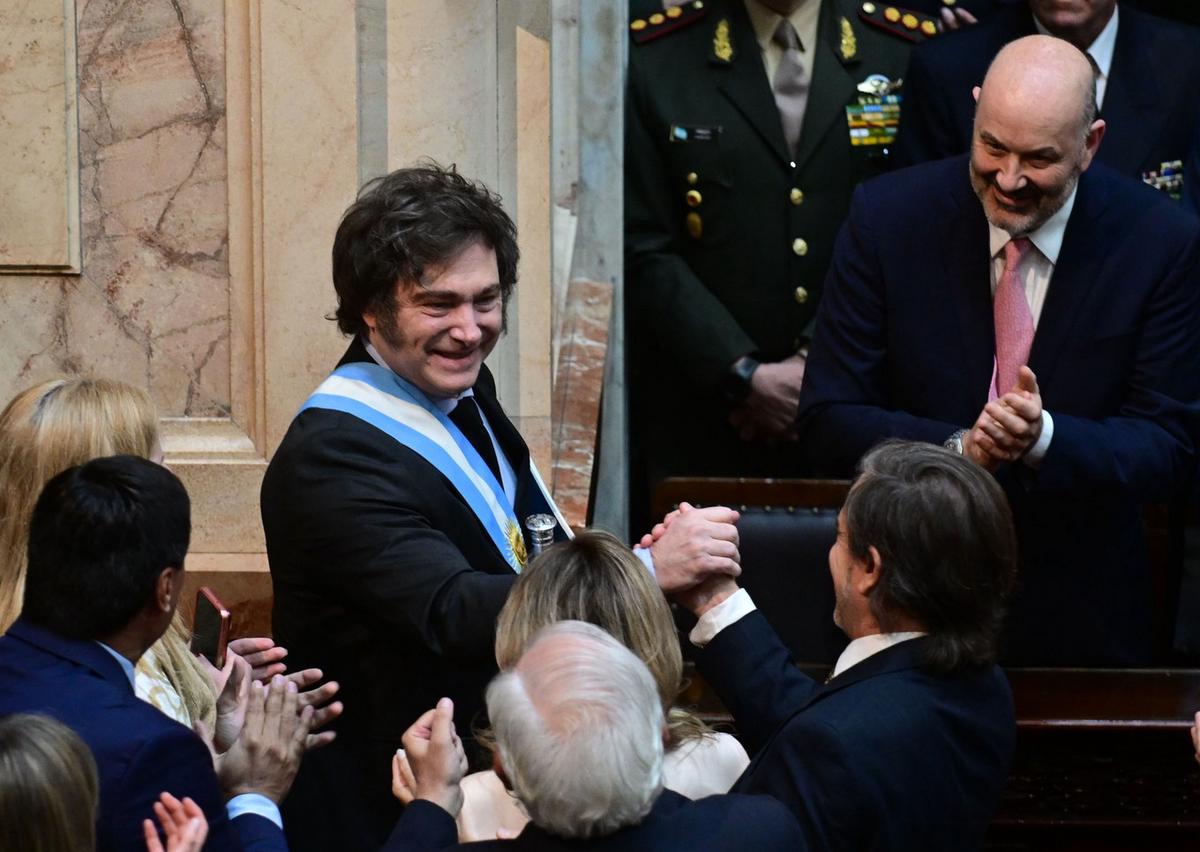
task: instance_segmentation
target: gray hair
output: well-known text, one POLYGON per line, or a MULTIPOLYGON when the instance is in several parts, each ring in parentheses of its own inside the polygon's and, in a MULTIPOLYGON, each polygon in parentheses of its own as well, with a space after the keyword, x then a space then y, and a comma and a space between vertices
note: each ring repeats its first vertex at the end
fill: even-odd
POLYGON ((647 668, 630 650, 599 628, 581 621, 561 621, 535 633, 515 670, 499 674, 487 688, 486 700, 500 760, 515 793, 534 823, 550 833, 567 838, 600 837, 641 822, 662 790, 664 716, 656 685, 647 668))

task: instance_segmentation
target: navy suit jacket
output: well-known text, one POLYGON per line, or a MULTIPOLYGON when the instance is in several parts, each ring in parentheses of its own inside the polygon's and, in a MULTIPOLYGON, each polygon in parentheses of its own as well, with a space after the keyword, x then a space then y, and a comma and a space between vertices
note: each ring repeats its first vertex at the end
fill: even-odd
POLYGON ((1015 738, 1014 710, 1007 680, 995 665, 949 674, 932 674, 920 668, 924 638, 901 642, 862 661, 822 686, 794 667, 787 650, 761 613, 755 611, 720 632, 697 656, 697 666, 731 712, 752 760, 731 793, 768 794, 781 800, 799 818, 807 849, 833 852, 935 850, 954 852, 981 848, 984 832, 997 808, 1011 762, 1015 738))
POLYGON ((500 850, 539 852, 643 852, 714 852, 752 850, 759 852, 805 852, 804 840, 794 818, 779 802, 769 797, 733 795, 711 796, 693 802, 670 790, 663 790, 645 819, 639 824, 600 838, 581 840, 564 839, 548 833, 531 823, 514 839, 458 844, 456 824, 447 812, 429 802, 418 800, 407 808, 383 852, 418 852, 437 849, 500 850))
MULTIPOLYGON (((1028 359, 1055 427, 1048 451, 1037 472, 1022 464, 1001 467, 997 475, 1012 505, 1020 550, 1018 585, 1009 620, 1006 659, 1013 663, 1119 665, 1145 663, 1150 655, 1150 590, 1141 517, 1142 504, 1171 498, 1193 470, 1200 395, 1200 293, 1197 280, 1200 223, 1161 194, 1095 163, 1082 177, 1028 359)), ((971 427, 986 403, 994 350, 987 222, 969 183, 967 158, 962 156, 893 173, 859 187, 835 252, 799 403, 799 443, 816 473, 849 476, 864 451, 888 436, 941 444, 956 430, 971 427)))
MULTIPOLYGON (((1145 172, 1158 171, 1164 162, 1185 161, 1184 200, 1193 211, 1200 209, 1200 174, 1200 113, 1195 104, 1195 85, 1200 76, 1200 30, 1171 23, 1121 4, 1113 58, 1100 117, 1106 120, 1107 129, 1096 159, 1130 177, 1140 179, 1145 172)), ((1037 32, 1027 2, 1010 4, 979 25, 923 43, 912 52, 904 84, 904 102, 893 164, 900 167, 965 153, 970 147, 975 106, 971 89, 981 83, 991 61, 1006 43, 1037 32)))
POLYGON ((145 852, 142 819, 154 819, 152 805, 164 790, 179 798, 190 796, 203 809, 210 828, 205 850, 287 850, 282 832, 269 820, 256 815, 243 815, 232 821, 228 820, 209 752, 198 736, 138 697, 120 664, 96 642, 69 640, 20 618, 0 640, 0 714, 36 713, 54 717, 77 733, 92 751, 99 772, 100 798, 97 825, 97 852, 145 852))

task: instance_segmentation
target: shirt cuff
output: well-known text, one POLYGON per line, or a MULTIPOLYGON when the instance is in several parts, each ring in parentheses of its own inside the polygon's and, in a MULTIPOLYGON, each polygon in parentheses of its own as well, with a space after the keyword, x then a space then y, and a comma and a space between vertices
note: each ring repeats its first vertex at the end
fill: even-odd
POLYGON ((639 546, 633 546, 633 553, 646 567, 649 571, 652 577, 656 577, 656 572, 653 560, 651 549, 639 546))
POLYGON ((1023 456, 1022 462, 1033 469, 1037 469, 1047 453, 1054 431, 1054 424, 1051 414, 1043 408, 1042 415, 1042 430, 1038 439, 1023 456))
POLYGON ((745 589, 740 589, 727 599, 705 612, 698 620, 696 625, 689 634, 689 639, 696 647, 704 647, 720 632, 755 610, 756 606, 745 589))
POLYGON ((257 815, 270 820, 279 828, 283 829, 282 818, 278 806, 266 796, 256 793, 248 793, 235 796, 226 803, 227 815, 231 821, 242 815, 249 814, 257 815))

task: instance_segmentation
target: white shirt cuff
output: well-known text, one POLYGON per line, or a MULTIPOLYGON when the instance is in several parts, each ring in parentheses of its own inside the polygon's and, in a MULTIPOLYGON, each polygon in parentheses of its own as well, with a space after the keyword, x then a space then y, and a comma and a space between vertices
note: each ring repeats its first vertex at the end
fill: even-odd
POLYGON ((756 606, 745 589, 740 589, 727 599, 705 612, 689 634, 689 639, 696 647, 704 647, 721 631, 755 610, 756 606))
POLYGON ((633 546, 633 552, 635 556, 639 558, 649 571, 652 577, 656 577, 656 573, 651 550, 652 549, 639 546, 633 546))
POLYGON ((1054 428, 1053 419, 1049 412, 1043 409, 1042 414, 1042 430, 1038 439, 1023 456, 1022 462, 1033 469, 1037 469, 1047 453, 1053 434, 1054 428))
POLYGON ((279 828, 283 829, 282 818, 278 806, 266 796, 256 793, 246 793, 234 797, 226 803, 227 815, 231 821, 244 814, 254 814, 270 820, 279 828))

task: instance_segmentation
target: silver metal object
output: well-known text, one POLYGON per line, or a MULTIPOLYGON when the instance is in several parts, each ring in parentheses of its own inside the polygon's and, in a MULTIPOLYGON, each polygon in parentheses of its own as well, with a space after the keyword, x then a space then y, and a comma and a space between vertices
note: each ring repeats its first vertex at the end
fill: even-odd
POLYGON ((531 547, 530 558, 535 557, 554 542, 554 531, 557 525, 555 518, 548 514, 540 513, 528 516, 525 520, 525 526, 530 535, 530 543, 531 547))

